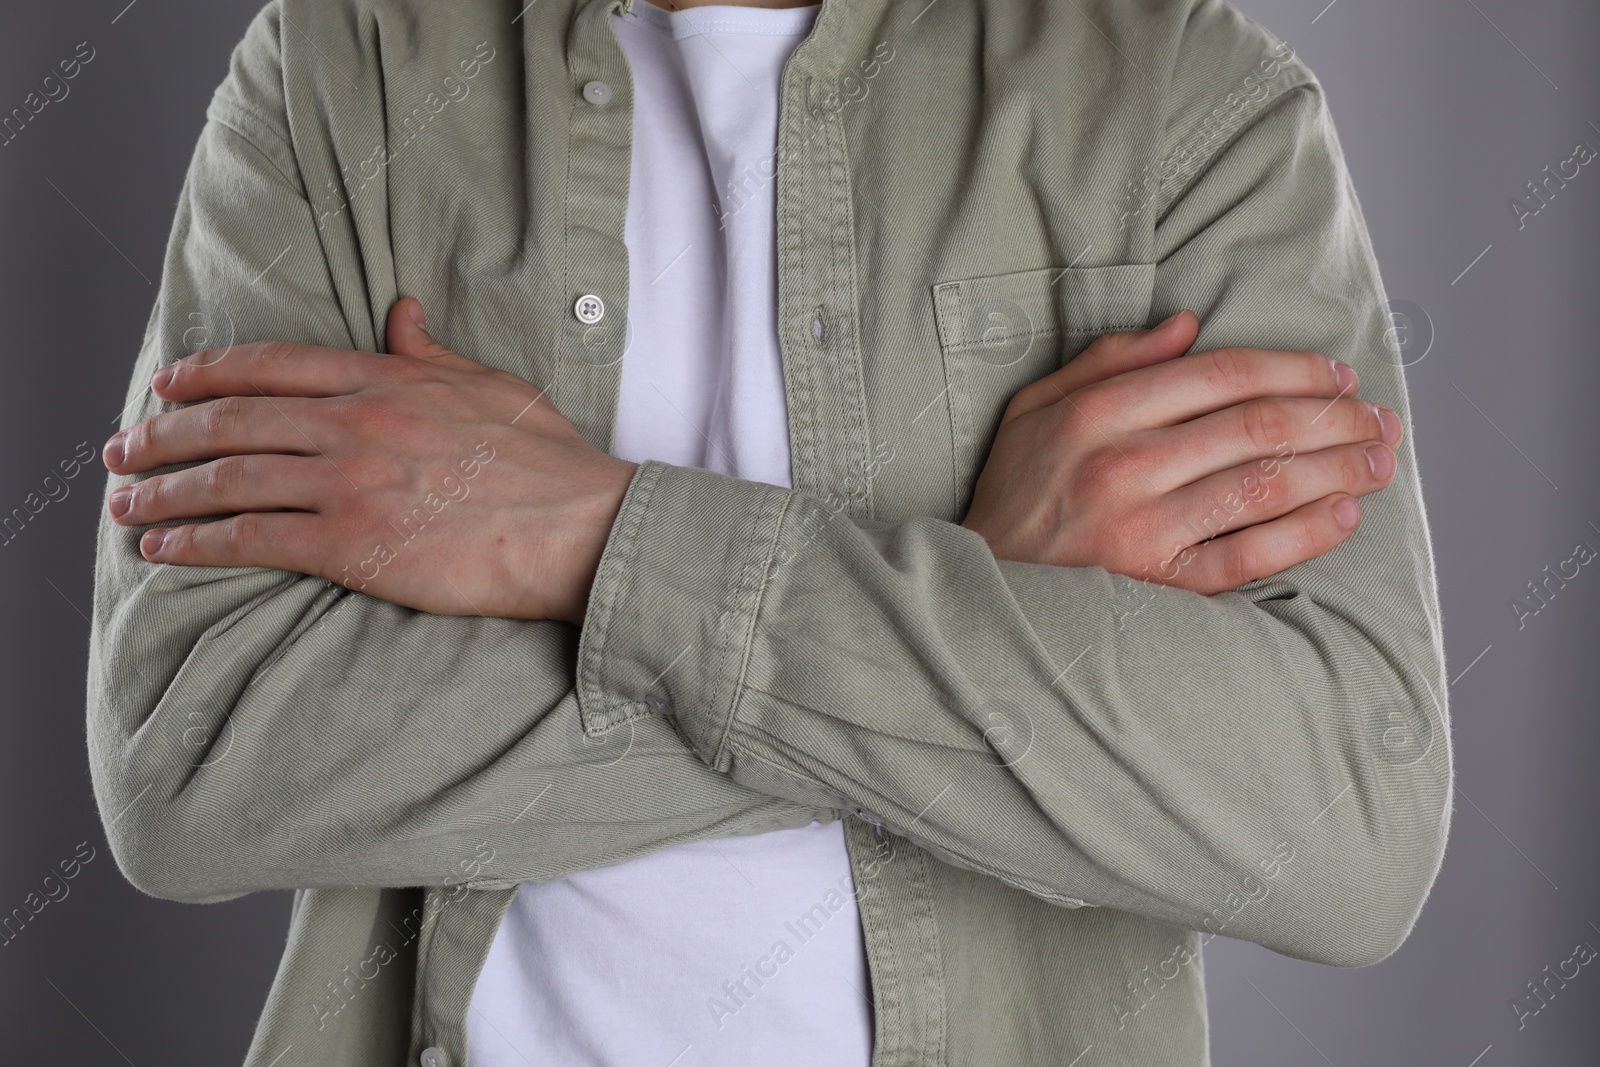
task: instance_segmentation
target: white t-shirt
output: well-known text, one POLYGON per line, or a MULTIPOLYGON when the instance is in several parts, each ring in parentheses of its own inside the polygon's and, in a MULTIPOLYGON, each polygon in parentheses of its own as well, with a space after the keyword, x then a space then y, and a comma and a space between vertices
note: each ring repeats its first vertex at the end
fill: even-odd
MULTIPOLYGON (((498 930, 469 1007, 468 1038, 471 1067, 751 1067, 867 1067, 872 1047, 870 1002, 862 936, 841 822, 694 843, 550 883, 523 883, 498 930)), ((650 458, 790 486, 787 420, 777 327, 775 185, 778 90, 783 64, 808 31, 820 6, 779 10, 711 5, 672 13, 636 0, 631 15, 612 18, 629 60, 634 86, 633 153, 625 236, 630 258, 629 318, 613 453, 636 462, 650 458)))

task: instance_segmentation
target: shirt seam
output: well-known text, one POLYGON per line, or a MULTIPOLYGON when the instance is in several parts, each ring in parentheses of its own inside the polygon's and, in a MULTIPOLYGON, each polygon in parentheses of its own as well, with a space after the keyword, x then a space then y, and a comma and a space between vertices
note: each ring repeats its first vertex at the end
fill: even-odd
POLYGON ((610 622, 615 604, 627 582, 632 581, 632 569, 639 526, 654 501, 655 490, 665 466, 658 461, 648 460, 642 463, 634 481, 625 494, 613 532, 615 544, 609 543, 603 550, 595 581, 600 597, 589 605, 582 630, 578 682, 578 693, 584 732, 591 736, 598 736, 635 716, 615 713, 637 708, 642 714, 648 707, 638 702, 610 697, 601 683, 608 664, 610 622))
MULTIPOLYGON (((731 737, 745 690, 749 666, 754 646, 756 629, 767 589, 775 570, 774 566, 787 518, 798 494, 791 492, 783 495, 781 507, 774 509, 768 504, 757 513, 757 524, 763 513, 775 516, 773 534, 759 563, 759 569, 749 610, 749 620, 738 654, 739 658, 726 720, 719 729, 712 764, 715 769, 726 772, 731 762, 731 737)), ((747 574, 757 563, 753 556, 746 564, 747 574)), ((746 585, 742 580, 729 594, 746 585)))
POLYGON ((256 139, 263 134, 278 145, 293 159, 295 151, 288 139, 277 131, 268 119, 247 105, 237 102, 213 101, 206 111, 207 118, 234 133, 270 163, 274 169, 298 192, 303 191, 303 184, 298 175, 287 172, 275 156, 256 139))
POLYGON ((1270 91, 1258 100, 1250 101, 1238 111, 1232 122, 1217 129, 1207 129, 1205 123, 1187 135, 1163 159, 1184 158, 1181 170, 1175 171, 1171 179, 1162 178, 1158 185, 1158 207, 1154 215, 1157 227, 1170 210, 1214 163, 1224 155, 1241 132, 1280 101, 1297 90, 1320 87, 1307 71, 1307 76, 1287 82, 1275 93, 1270 91), (1202 157, 1192 151, 1193 146, 1208 140, 1212 142, 1213 150, 1202 157))

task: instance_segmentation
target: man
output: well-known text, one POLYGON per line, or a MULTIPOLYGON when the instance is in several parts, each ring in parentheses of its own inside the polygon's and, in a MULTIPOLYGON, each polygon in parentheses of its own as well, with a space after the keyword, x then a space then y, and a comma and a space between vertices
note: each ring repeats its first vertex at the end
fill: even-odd
POLYGON ((1437 592, 1381 282, 1319 84, 1287 47, 1222 3, 826 0, 812 9, 648 11, 643 0, 541 0, 537 3, 277 0, 254 22, 206 114, 121 432, 110 443, 89 683, 91 769, 118 864, 147 893, 196 902, 295 887, 289 942, 247 1063, 514 1063, 1201 1064, 1208 1061, 1200 944, 1220 932, 1328 965, 1371 964, 1408 934, 1443 857, 1451 776, 1437 592))

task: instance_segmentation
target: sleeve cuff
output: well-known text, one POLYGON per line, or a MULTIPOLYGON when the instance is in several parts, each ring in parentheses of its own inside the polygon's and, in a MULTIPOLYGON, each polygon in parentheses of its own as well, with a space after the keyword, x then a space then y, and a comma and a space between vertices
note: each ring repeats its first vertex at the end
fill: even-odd
POLYGON ((636 718, 651 714, 670 714, 696 753, 715 770, 726 771, 730 759, 725 742, 736 706, 757 614, 793 492, 778 486, 739 479, 711 471, 648 460, 641 464, 626 492, 596 572, 577 652, 576 689, 585 734, 596 737, 636 718))

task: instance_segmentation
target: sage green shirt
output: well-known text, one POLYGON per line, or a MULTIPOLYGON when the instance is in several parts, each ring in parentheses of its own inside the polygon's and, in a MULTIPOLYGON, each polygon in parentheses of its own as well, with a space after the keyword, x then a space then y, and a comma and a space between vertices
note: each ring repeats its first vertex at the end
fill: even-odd
MULTIPOLYGON (((1406 938, 1442 861, 1452 773, 1436 580, 1410 436, 1392 487, 1366 498, 1363 525, 1332 552, 1212 598, 1086 569, 998 561, 960 520, 1008 397, 1109 331, 1143 327, 1187 307, 1204 323, 1196 350, 1235 344, 1324 352, 1356 367, 1363 395, 1410 418, 1383 286, 1320 84, 1285 44, 1219 0, 827 0, 782 78, 777 177, 779 314, 794 489, 649 461, 637 471, 605 550, 584 625, 424 614, 297 572, 147 564, 136 550, 141 531, 101 519, 88 683, 89 757, 116 862, 148 894, 197 903, 296 888, 287 947, 248 1057, 249 1066, 462 1064, 468 998, 498 922, 520 881, 554 879, 688 841, 844 818, 870 967, 876 1065, 1198 1065, 1208 1060, 1201 943, 1220 932, 1305 960, 1352 967, 1384 959, 1406 938)), ((134 367, 123 426, 168 408, 146 388, 153 369, 197 349, 278 339, 377 351, 391 302, 417 295, 443 343, 541 386, 593 444, 610 443, 627 317, 631 80, 608 16, 636 0, 274 0, 251 26, 210 106, 179 201, 158 301, 134 367), (579 297, 605 301, 598 323, 579 319, 579 297)))

